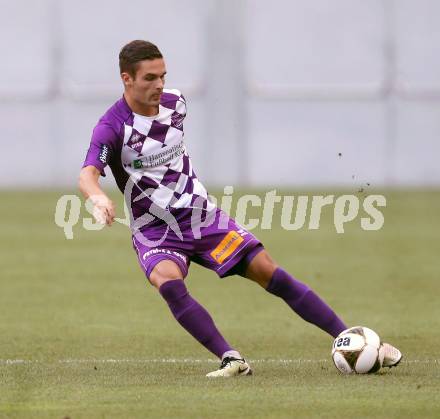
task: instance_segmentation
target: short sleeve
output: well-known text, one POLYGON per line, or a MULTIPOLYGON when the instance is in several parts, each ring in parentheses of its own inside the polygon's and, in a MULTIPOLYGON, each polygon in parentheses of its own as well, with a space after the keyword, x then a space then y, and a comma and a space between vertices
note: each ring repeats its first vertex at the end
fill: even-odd
POLYGON ((176 103, 176 105, 175 110, 184 118, 186 117, 187 113, 187 107, 186 100, 182 93, 180 91, 179 93, 179 97, 176 103))
POLYGON ((100 170, 102 176, 105 176, 104 169, 113 157, 116 149, 116 145, 118 137, 111 126, 106 123, 101 122, 94 128, 90 144, 83 167, 89 166, 93 166, 100 170))

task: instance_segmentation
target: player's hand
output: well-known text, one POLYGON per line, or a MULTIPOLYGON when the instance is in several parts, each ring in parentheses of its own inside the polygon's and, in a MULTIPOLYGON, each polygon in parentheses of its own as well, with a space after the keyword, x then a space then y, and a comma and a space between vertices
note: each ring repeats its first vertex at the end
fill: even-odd
POLYGON ((94 195, 89 198, 93 204, 93 215, 96 221, 101 224, 105 224, 111 226, 114 221, 115 215, 115 207, 112 201, 105 195, 94 195))

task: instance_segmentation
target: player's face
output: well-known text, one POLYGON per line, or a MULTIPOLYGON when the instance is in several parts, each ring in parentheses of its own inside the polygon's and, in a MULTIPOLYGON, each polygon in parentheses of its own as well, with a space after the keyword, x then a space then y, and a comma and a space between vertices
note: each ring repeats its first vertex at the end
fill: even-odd
POLYGON ((146 60, 139 62, 135 77, 133 78, 127 73, 122 73, 121 78, 122 76, 126 91, 131 97, 135 101, 145 106, 157 107, 160 102, 160 98, 164 87, 166 70, 164 59, 155 59, 153 60, 146 60))

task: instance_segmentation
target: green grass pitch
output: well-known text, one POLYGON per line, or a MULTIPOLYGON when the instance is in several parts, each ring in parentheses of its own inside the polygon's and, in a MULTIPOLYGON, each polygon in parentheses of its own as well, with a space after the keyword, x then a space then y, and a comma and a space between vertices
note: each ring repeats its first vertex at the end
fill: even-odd
POLYGON ((332 339, 315 327, 302 321, 280 300, 266 293, 255 284, 237 277, 221 280, 211 272, 192 264, 187 282, 190 291, 211 313, 226 338, 252 362, 255 376, 228 380, 207 380, 204 375, 218 365, 211 355, 179 327, 155 290, 146 284, 132 248, 128 229, 120 224, 97 232, 74 227, 74 240, 67 240, 54 222, 54 209, 61 192, 27 191, 2 191, 0 200, 0 418, 314 418, 440 418, 440 195, 438 191, 405 191, 383 192, 387 198, 384 229, 374 232, 362 231, 358 219, 350 223, 345 234, 336 234, 330 212, 325 209, 320 230, 284 231, 275 217, 273 230, 255 231, 279 264, 312 287, 351 325, 367 325, 404 352, 402 366, 370 376, 343 376, 336 371, 330 357, 332 339))

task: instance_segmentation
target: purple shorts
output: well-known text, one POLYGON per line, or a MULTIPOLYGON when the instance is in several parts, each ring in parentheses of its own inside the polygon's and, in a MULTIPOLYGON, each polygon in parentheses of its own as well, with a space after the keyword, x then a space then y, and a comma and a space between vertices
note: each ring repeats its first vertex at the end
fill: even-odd
POLYGON ((261 242, 253 235, 244 229, 220 209, 215 209, 209 222, 199 227, 192 225, 191 220, 186 220, 178 223, 178 229, 172 228, 166 224, 150 226, 132 235, 133 246, 137 254, 140 265, 148 279, 154 267, 162 260, 170 260, 176 263, 185 278, 188 273, 188 269, 191 261, 216 272, 220 278, 235 274, 243 275, 247 266, 256 254, 263 250, 261 242))

